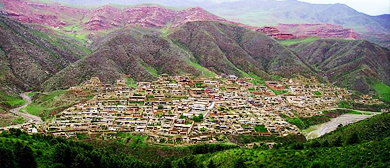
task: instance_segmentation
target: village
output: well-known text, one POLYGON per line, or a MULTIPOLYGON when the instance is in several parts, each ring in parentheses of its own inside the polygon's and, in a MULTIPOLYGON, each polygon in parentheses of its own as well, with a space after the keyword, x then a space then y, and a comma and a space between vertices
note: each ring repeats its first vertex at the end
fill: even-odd
MULTIPOLYGON (((148 140, 154 143, 160 143, 170 141, 191 144, 202 142, 216 142, 221 140, 220 136, 233 135, 281 136, 291 134, 300 134, 299 127, 287 122, 281 115, 287 116, 291 118, 298 117, 309 117, 320 114, 324 110, 335 108, 340 101, 350 99, 352 92, 345 89, 320 83, 313 77, 309 79, 301 76, 293 79, 287 79, 283 78, 277 81, 266 81, 260 85, 251 84, 252 78, 239 78, 234 75, 223 75, 212 78, 193 78, 189 76, 171 76, 163 74, 154 82, 138 82, 133 87, 129 87, 125 77, 114 84, 103 84, 97 77, 93 77, 79 86, 71 88, 67 91, 76 94, 81 94, 86 90, 93 90, 96 94, 91 100, 71 107, 62 112, 49 121, 39 126, 47 134, 51 134, 55 136, 74 137, 78 134, 83 134, 92 137, 115 137, 119 133, 130 133, 142 135, 147 135, 148 140)), ((378 100, 363 96, 365 103, 379 103, 378 100)), ((28 128, 28 132, 37 132, 36 128, 28 128)))

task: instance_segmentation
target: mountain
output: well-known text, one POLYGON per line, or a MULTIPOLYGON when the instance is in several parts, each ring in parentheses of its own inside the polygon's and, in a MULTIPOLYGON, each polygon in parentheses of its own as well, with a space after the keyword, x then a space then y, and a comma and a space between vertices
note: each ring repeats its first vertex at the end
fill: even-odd
POLYGON ((0 15, 0 43, 0 92, 9 95, 18 95, 18 93, 23 90, 39 89, 40 84, 41 84, 52 76, 72 63, 77 61, 90 51, 89 50, 71 37, 49 34, 35 30, 27 26, 14 21, 2 15, 0 15))
MULTIPOLYGON (((57 40, 49 41, 44 46, 52 46, 57 48, 44 48, 55 51, 63 51, 64 47, 68 53, 51 62, 40 64, 52 69, 45 70, 43 75, 37 75, 36 66, 31 67, 33 73, 23 78, 22 83, 28 86, 42 87, 49 90, 73 86, 97 74, 105 82, 111 82, 125 74, 130 76, 136 80, 152 80, 159 74, 166 73, 174 75, 188 73, 199 75, 211 76, 222 73, 250 77, 260 77, 268 80, 275 75, 288 77, 295 74, 316 75, 327 77, 330 81, 340 85, 366 92, 372 89, 372 81, 389 84, 388 72, 388 51, 369 42, 351 41, 344 43, 325 39, 326 45, 320 41, 292 45, 288 48, 263 34, 264 28, 261 32, 251 31, 261 29, 229 21, 214 15, 198 7, 183 9, 169 9, 154 5, 128 6, 119 7, 105 6, 94 8, 82 8, 66 6, 58 3, 44 3, 39 1, 1 0, 3 4, 1 11, 9 17, 27 24, 33 28, 45 31, 43 40, 49 38, 61 39, 70 36, 65 42, 68 45, 59 45, 57 40), (79 45, 84 41, 88 41, 92 53, 88 54, 87 50, 79 45), (323 58, 324 63, 312 61, 312 58, 323 58), (356 60, 353 64, 345 60, 356 60), (365 74, 356 74, 359 70, 365 74), (342 77, 344 71, 349 73, 342 77), (69 41, 73 35, 73 42, 69 41), (352 46, 354 50, 347 48, 352 46), (75 49, 66 47, 77 47, 75 49), (319 53, 328 54, 324 56, 319 53)), ((329 24, 278 24, 278 31, 295 33, 297 37, 317 36, 322 37, 338 37, 355 39, 359 36, 349 29, 329 24)), ((332 7, 333 15, 338 16, 356 13, 346 6, 342 6, 332 7), (338 9, 344 9, 337 15, 338 9)), ((258 9, 269 7, 275 9, 283 8, 282 2, 264 0, 264 7, 258 9)), ((292 10, 298 3, 303 11, 309 4, 296 1, 286 1, 292 10)), ((251 5, 256 6, 256 1, 245 1, 247 9, 251 5)), ((326 5, 318 5, 323 10, 332 10, 326 5)), ((16 30, 20 32, 38 32, 35 30, 16 30)), ((223 3, 220 7, 227 7, 231 3, 223 3)), ((389 18, 385 14, 381 19, 389 18)), ((16 64, 9 67, 21 67, 16 64)), ((270 27, 270 32, 276 30, 270 27)), ((382 21, 380 25, 387 25, 382 21)))
POLYGON ((127 28, 110 33, 105 39, 101 40, 100 44, 94 52, 90 55, 69 66, 44 83, 45 89, 53 89, 72 86, 79 83, 83 80, 88 79, 92 76, 97 76, 105 82, 111 82, 125 74, 129 75, 136 80, 150 80, 154 78, 159 74, 165 73, 173 75, 189 73, 197 75, 211 75, 224 73, 227 74, 234 74, 240 76, 248 76, 253 75, 265 78, 270 78, 270 75, 278 75, 285 76, 299 73, 304 74, 310 74, 311 70, 295 55, 291 51, 272 39, 261 33, 248 30, 238 26, 225 24, 218 22, 191 22, 179 27, 170 29, 163 32, 153 29, 143 28, 127 28))
POLYGON ((369 42, 365 40, 342 40, 320 39, 310 42, 306 42, 290 45, 290 48, 302 58, 315 68, 323 72, 326 78, 337 85, 344 87, 349 87, 352 89, 366 92, 369 90, 373 90, 371 86, 380 81, 390 86, 390 51, 378 45, 369 42))
POLYGON ((354 29, 357 33, 362 34, 363 38, 388 48, 390 47, 390 25, 389 27, 390 20, 389 15, 371 16, 357 11, 343 4, 313 4, 292 0, 281 1, 271 0, 241 0, 243 1, 229 2, 225 2, 219 4, 200 6, 217 15, 232 21, 255 26, 275 26, 279 24, 305 24, 309 23, 314 24, 323 23, 332 24, 354 29))
MULTIPOLYGON (((39 24, 55 28, 65 33, 72 35, 81 40, 95 40, 96 36, 104 36, 107 32, 119 29, 128 26, 146 27, 150 28, 177 27, 189 22, 198 21, 216 21, 233 24, 253 30, 259 29, 259 27, 250 26, 236 22, 229 21, 210 13, 199 7, 185 8, 167 8, 156 5, 147 4, 132 6, 126 6, 108 5, 90 8, 83 8, 67 6, 57 3, 47 3, 32 1, 10 0, 1 0, 4 6, 2 12, 12 18, 24 23, 39 24)), ((326 24, 313 24, 308 28, 309 23, 295 29, 292 24, 293 29, 286 29, 285 23, 277 28, 282 29, 279 34, 271 36, 277 39, 283 39, 284 34, 294 32, 289 38, 295 37, 302 38, 309 36, 314 36, 324 38, 330 38, 357 39, 360 37, 351 29, 346 29, 338 25, 326 24)), ((161 3, 165 5, 170 3, 161 3)), ((71 1, 73 3, 79 3, 71 1)))
POLYGON ((49 3, 49 4, 40 2, 16 0, 1 0, 3 4, 3 13, 14 19, 24 23, 36 23, 49 26, 55 28, 71 33, 88 34, 84 32, 94 32, 100 30, 111 30, 117 28, 122 28, 128 26, 162 28, 166 26, 175 27, 182 25, 188 22, 199 21, 217 21, 229 23, 233 23, 212 14, 198 7, 179 10, 170 9, 155 5, 146 5, 134 6, 123 8, 108 6, 108 5, 95 8, 78 8, 55 3, 49 3))
MULTIPOLYGON (((114 0, 109 3, 132 5, 143 3, 154 3, 168 6, 181 7, 199 6, 216 15, 231 21, 259 27, 268 26, 276 26, 279 24, 316 24, 323 23, 343 26, 343 27, 352 29, 363 36, 362 38, 381 45, 390 49, 390 19, 389 15, 371 16, 357 11, 344 4, 312 4, 295 0, 286 0, 282 1, 274 0, 246 0, 218 3, 212 2, 185 0, 181 1, 159 0, 136 0, 132 1, 118 0, 114 0)), ((69 4, 84 5, 103 5, 108 3, 102 0, 98 1, 53 0, 55 1, 69 4)), ((303 28, 301 31, 305 31, 303 28)))

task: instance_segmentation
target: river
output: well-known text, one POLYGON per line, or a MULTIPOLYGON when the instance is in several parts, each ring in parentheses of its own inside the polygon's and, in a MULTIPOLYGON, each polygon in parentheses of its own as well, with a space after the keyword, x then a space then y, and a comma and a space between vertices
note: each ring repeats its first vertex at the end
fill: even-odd
POLYGON ((312 139, 317 138, 323 135, 332 131, 336 130, 339 125, 342 124, 343 126, 369 118, 375 115, 380 114, 379 112, 366 112, 363 114, 345 114, 332 119, 328 122, 321 124, 312 126, 305 130, 302 130, 302 133, 305 135, 306 139, 312 139))

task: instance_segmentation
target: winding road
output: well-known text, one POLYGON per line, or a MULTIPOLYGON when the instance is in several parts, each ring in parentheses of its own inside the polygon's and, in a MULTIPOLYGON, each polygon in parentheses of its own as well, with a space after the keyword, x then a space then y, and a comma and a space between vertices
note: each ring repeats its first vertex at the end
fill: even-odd
POLYGON ((20 95, 26 102, 26 104, 24 105, 10 110, 11 112, 24 118, 27 122, 22 124, 16 125, 12 125, 4 128, 20 128, 24 125, 29 124, 38 124, 42 122, 42 119, 40 117, 36 116, 26 113, 20 112, 20 110, 28 106, 32 102, 30 97, 25 94, 27 93, 23 93, 20 95))
POLYGON ((41 123, 42 121, 42 119, 40 117, 36 116, 26 113, 24 113, 20 112, 20 110, 28 106, 32 102, 30 97, 25 94, 27 93, 23 93, 20 95, 26 102, 26 104, 22 106, 15 108, 9 111, 11 111, 11 112, 16 114, 26 119, 28 122, 33 123, 41 123))

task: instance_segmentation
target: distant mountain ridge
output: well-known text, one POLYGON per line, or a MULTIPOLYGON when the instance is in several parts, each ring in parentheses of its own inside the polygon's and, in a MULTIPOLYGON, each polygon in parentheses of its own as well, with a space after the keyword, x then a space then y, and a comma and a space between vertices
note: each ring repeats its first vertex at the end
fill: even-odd
MULTIPOLYGON (((362 34, 363 38, 375 43, 379 44, 390 49, 390 14, 388 14, 377 16, 371 16, 357 11, 343 4, 312 4, 295 0, 287 0, 283 1, 271 0, 245 0, 229 2, 217 3, 213 2, 201 3, 189 0, 178 1, 164 0, 135 0, 131 1, 121 0, 112 0, 111 3, 132 5, 142 3, 153 3, 171 6, 182 7, 199 6, 216 15, 224 18, 228 20, 254 26, 262 27, 263 26, 275 26, 278 24, 305 24, 309 23, 313 24, 324 23, 332 24, 354 29, 357 33, 362 34)), ((70 4, 85 5, 102 5, 105 3, 102 0, 98 1, 86 0, 88 1, 62 0, 54 0, 56 1, 70 4)))
MULTIPOLYGON (((325 82, 327 81, 366 93, 373 90, 373 81, 390 85, 390 54, 389 50, 364 40, 317 39, 306 41, 277 41, 260 32, 253 31, 259 28, 229 21, 214 15, 200 8, 190 8, 182 10, 174 10, 156 6, 141 6, 117 8, 109 6, 95 8, 83 9, 56 4, 48 4, 17 0, 0 0, 4 5, 1 11, 8 16, 1 16, 0 32, 3 38, 1 45, 1 68, 5 77, 0 79, 3 90, 17 92, 33 89, 43 89, 47 90, 64 89, 76 85, 93 76, 98 76, 104 82, 112 82, 126 74, 137 81, 149 81, 155 79, 159 74, 166 73, 172 75, 191 73, 195 75, 212 76, 223 73, 266 80, 271 80, 274 76, 291 77, 295 75, 316 76, 325 82), (89 40, 93 41, 87 45, 84 42, 89 40), (287 43, 295 43, 292 45, 284 45, 287 43)), ((356 38, 354 33, 340 26, 322 24, 279 24, 280 31, 292 32, 299 36, 299 29, 305 29, 306 33, 321 34, 325 37, 338 36, 356 38)), ((302 36, 312 36, 303 32, 302 36)), ((271 33, 275 30, 270 28, 271 33)), ((344 11, 349 13, 354 11, 344 11)))
POLYGON ((124 74, 132 76, 136 81, 150 81, 160 74, 165 73, 173 75, 178 75, 188 73, 199 75, 232 74, 239 76, 258 76, 269 80, 271 75, 278 75, 287 76, 295 74, 300 74, 309 75, 314 73, 296 56, 292 52, 269 37, 261 33, 253 31, 237 26, 224 24, 225 23, 206 21, 208 22, 191 22, 177 28, 173 28, 167 33, 163 33, 152 29, 144 28, 128 28, 116 31, 107 36, 92 54, 87 57, 68 67, 44 83, 43 87, 47 89, 52 89, 72 86, 92 76, 97 76, 106 82, 112 82, 116 79, 118 79, 124 74))
MULTIPOLYGON (((212 14, 199 7, 195 7, 178 10, 174 10, 155 5, 125 6, 121 8, 108 5, 95 8, 81 8, 66 6, 56 3, 45 3, 32 1, 12 0, 1 0, 4 5, 3 12, 10 17, 24 23, 39 24, 50 26, 66 33, 73 34, 81 38, 88 39, 89 35, 94 34, 96 31, 105 30, 109 31, 129 26, 162 28, 165 27, 176 27, 184 24, 188 22, 201 21, 217 21, 241 26, 253 30, 259 29, 259 27, 245 25, 238 22, 232 22, 212 14)), ((312 30, 299 29, 292 35, 288 38, 300 37, 313 36, 324 38, 334 38, 357 39, 358 35, 351 29, 345 29, 340 26, 327 24, 320 30, 316 30, 317 33, 312 33, 312 30), (302 36, 301 34, 307 35, 302 36)), ((286 39, 281 35, 278 34, 270 36, 278 39, 286 39)), ((285 29, 281 33, 293 34, 285 29)))

